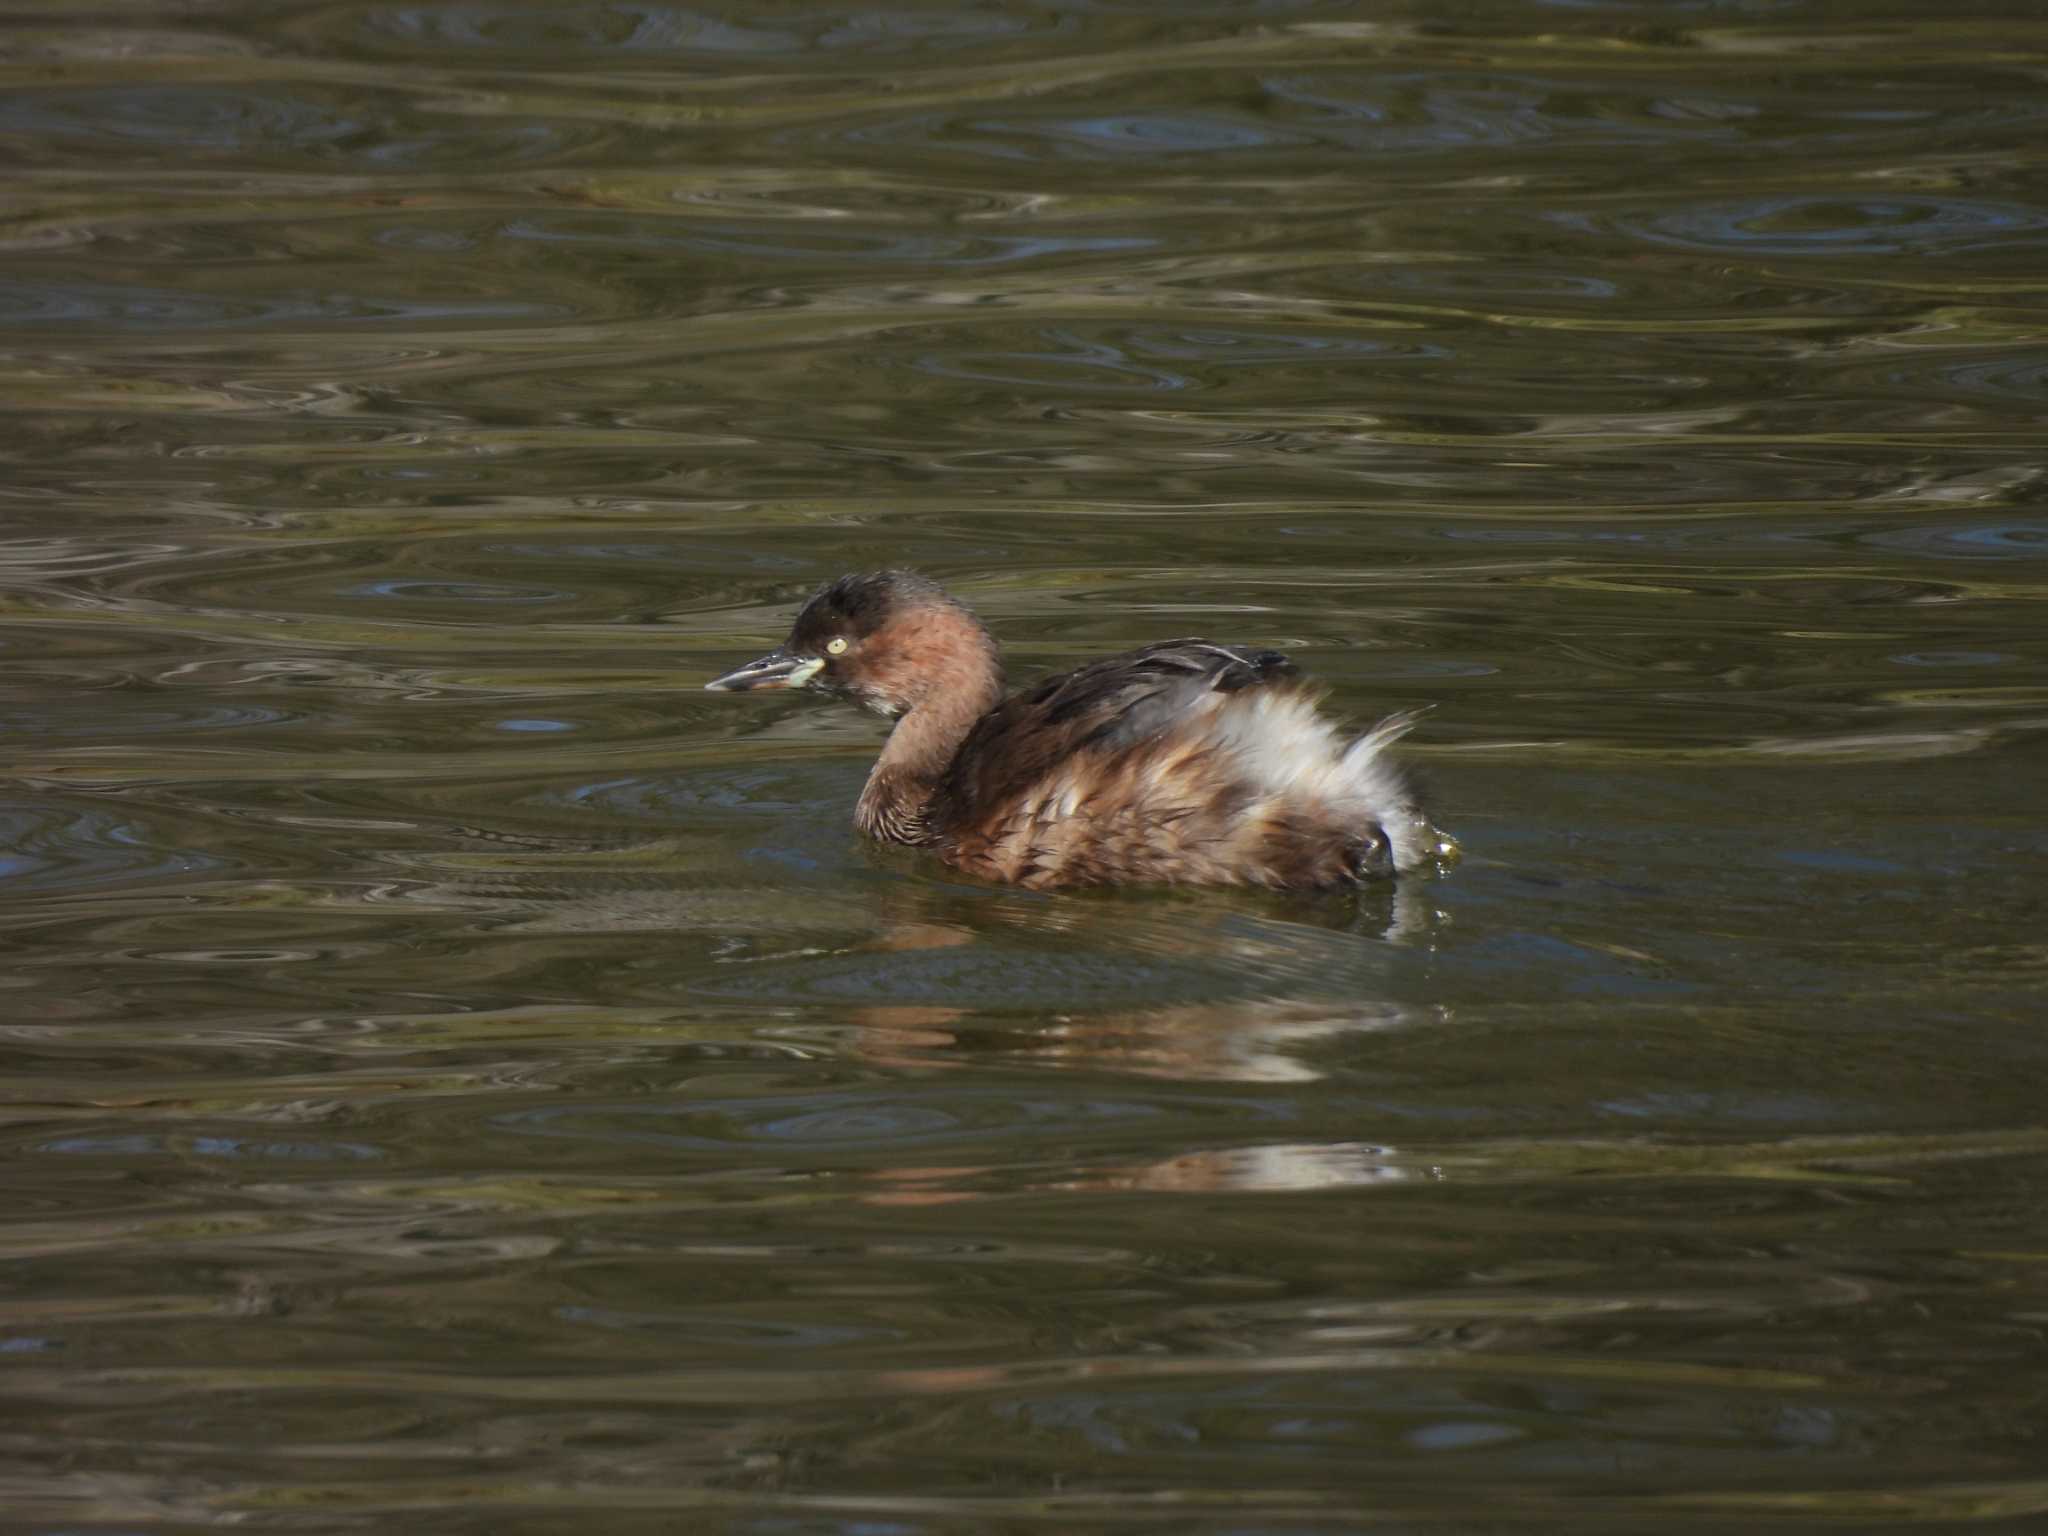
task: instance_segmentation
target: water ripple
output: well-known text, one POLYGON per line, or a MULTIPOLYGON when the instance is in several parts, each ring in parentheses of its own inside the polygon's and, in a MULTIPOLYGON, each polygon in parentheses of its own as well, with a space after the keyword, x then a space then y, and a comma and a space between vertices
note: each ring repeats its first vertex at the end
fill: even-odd
POLYGON ((311 156, 363 170, 403 171, 460 166, 542 163, 597 146, 603 137, 596 127, 538 120, 483 122, 467 116, 433 117, 401 101, 355 95, 346 109, 308 94, 284 94, 282 88, 126 84, 107 88, 74 87, 11 91, 0 105, 0 132, 43 145, 45 152, 80 158, 112 149, 226 160, 274 161, 289 156, 311 156))
POLYGON ((75 892, 228 868, 226 859, 178 847, 175 840, 158 836, 143 822, 110 808, 74 808, 45 799, 0 802, 0 885, 15 893, 75 892))
POLYGON ((671 1106, 637 1104, 535 1107, 500 1117, 495 1126, 521 1135, 661 1147, 674 1152, 721 1152, 746 1143, 849 1152, 933 1147, 956 1142, 993 1143, 1055 1131, 1069 1138, 1119 1133, 1169 1115, 1237 1125, 1285 1121, 1291 1114, 1281 1103, 1154 1093, 1141 1098, 1078 1100, 1068 1096, 1037 1098, 946 1091, 942 1094, 851 1094, 693 1102, 671 1106))
POLYGON ((209 295, 186 288, 101 284, 54 277, 39 283, 16 281, 0 283, 0 326, 91 325, 126 334, 138 332, 225 329, 262 329, 279 325, 373 323, 392 325, 461 321, 541 320, 566 316, 572 312, 563 306, 506 299, 470 300, 456 298, 347 296, 335 294, 255 297, 232 294, 209 295))
POLYGON ((773 65, 812 52, 864 55, 931 54, 1034 35, 1066 25, 1058 17, 1033 19, 984 10, 944 13, 875 8, 781 18, 765 15, 738 21, 679 6, 631 0, 579 5, 536 5, 515 0, 448 0, 439 4, 403 3, 352 6, 358 40, 383 50, 410 55, 435 51, 618 60, 623 57, 705 56, 773 65))
POLYGON ((1775 256, 1963 255, 1986 250, 2027 249, 2048 242, 2048 208, 2025 203, 1910 195, 1864 196, 1777 196, 1723 203, 1708 203, 1612 215, 1561 213, 1552 216, 1561 225, 1587 233, 1608 233, 1659 244, 1707 252, 1775 256))

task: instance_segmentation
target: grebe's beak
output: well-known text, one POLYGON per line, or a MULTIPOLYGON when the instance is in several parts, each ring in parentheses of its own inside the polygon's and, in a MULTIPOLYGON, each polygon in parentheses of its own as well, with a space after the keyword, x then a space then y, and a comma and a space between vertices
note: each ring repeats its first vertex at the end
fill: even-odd
POLYGON ((737 691, 799 688, 808 684, 825 666, 823 659, 796 655, 780 648, 704 685, 708 691, 737 691))

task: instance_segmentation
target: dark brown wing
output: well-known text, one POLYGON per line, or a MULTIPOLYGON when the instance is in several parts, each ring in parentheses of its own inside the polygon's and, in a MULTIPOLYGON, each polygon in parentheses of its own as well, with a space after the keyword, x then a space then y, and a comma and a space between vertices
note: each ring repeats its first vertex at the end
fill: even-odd
POLYGON ((1024 795, 1056 766, 1085 754, 1112 754, 1159 735, 1192 709, 1202 696, 1264 686, 1295 673, 1284 654, 1190 638, 1157 643, 1052 677, 1004 701, 975 725, 956 756, 933 803, 933 824, 940 829, 1001 807, 1024 795))

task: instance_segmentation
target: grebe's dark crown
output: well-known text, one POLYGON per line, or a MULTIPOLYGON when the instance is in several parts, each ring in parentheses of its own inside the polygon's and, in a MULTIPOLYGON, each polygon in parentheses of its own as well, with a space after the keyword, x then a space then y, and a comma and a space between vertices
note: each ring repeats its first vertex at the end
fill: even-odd
POLYGON ((958 605, 936 584, 920 574, 905 570, 885 570, 841 576, 823 587, 804 603, 790 631, 792 648, 802 648, 838 633, 866 639, 907 606, 922 604, 958 605))

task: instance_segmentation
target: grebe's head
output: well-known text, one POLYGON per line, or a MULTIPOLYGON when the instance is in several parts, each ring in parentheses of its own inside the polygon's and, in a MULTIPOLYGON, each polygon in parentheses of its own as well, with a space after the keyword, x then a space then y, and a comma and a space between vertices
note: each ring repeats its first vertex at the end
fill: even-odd
POLYGON ((843 576, 817 591, 799 611, 787 641, 776 650, 704 685, 712 691, 808 687, 841 693, 892 719, 907 713, 936 692, 966 688, 979 692, 1001 678, 993 642, 974 615, 926 578, 903 570, 843 576))

